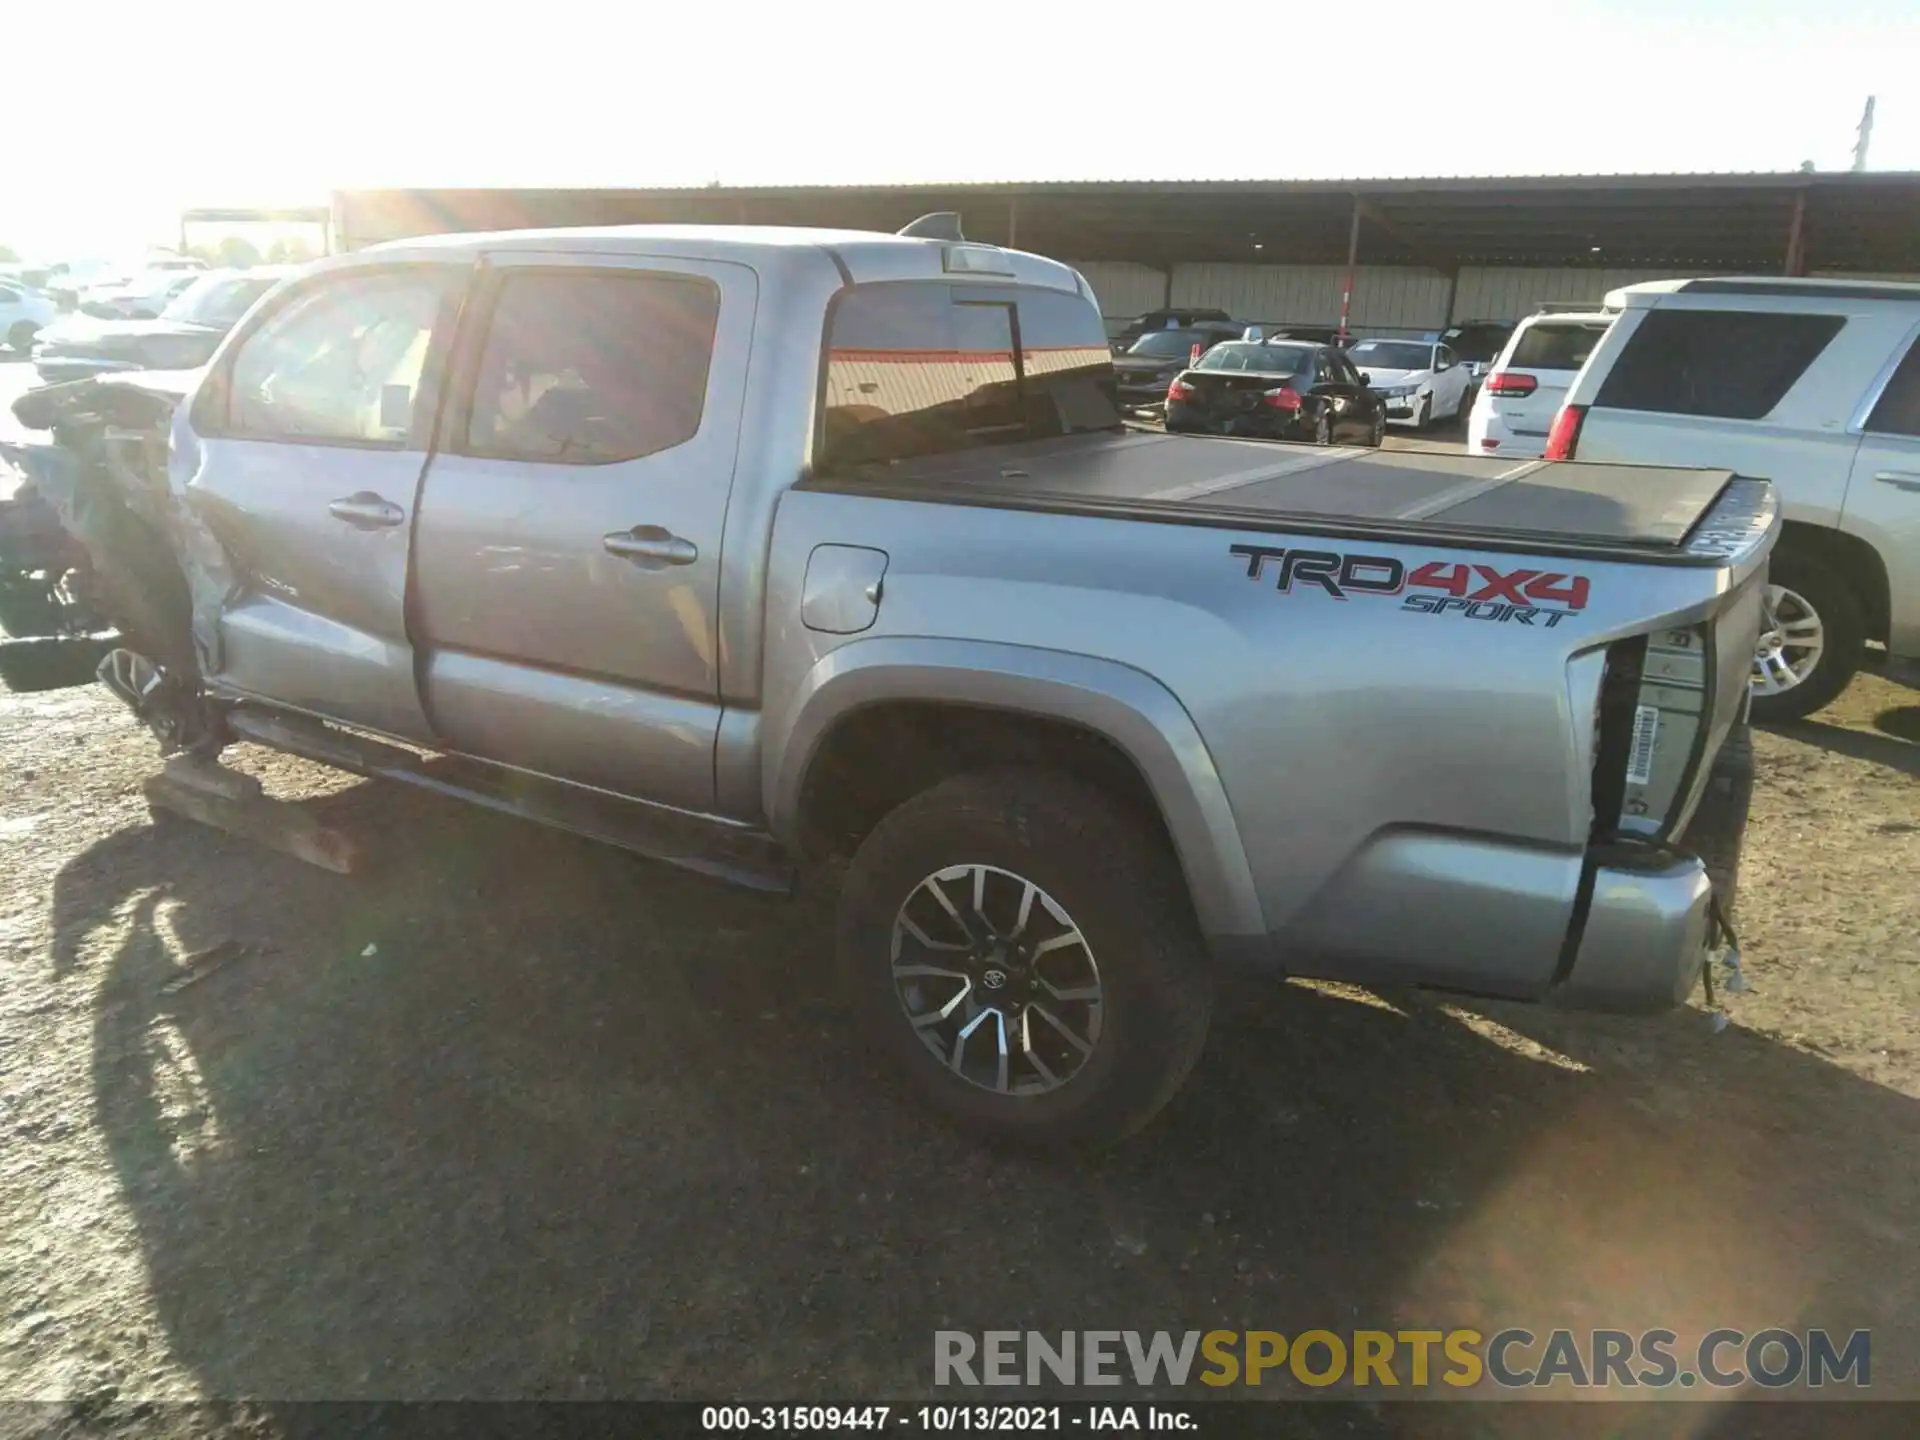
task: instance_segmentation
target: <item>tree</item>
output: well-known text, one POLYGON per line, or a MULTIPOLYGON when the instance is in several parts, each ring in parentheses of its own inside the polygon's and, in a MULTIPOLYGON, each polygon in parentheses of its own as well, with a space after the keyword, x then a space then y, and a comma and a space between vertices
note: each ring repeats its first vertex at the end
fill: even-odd
POLYGON ((17 263, 21 257, 12 248, 0 244, 0 263, 17 263))
POLYGON ((314 250, 302 237, 292 236, 276 240, 268 249, 266 258, 269 263, 299 264, 314 258, 314 250))
POLYGON ((219 241, 218 252, 220 263, 224 266, 234 268, 248 268, 261 262, 260 253, 252 243, 238 236, 228 236, 219 241))

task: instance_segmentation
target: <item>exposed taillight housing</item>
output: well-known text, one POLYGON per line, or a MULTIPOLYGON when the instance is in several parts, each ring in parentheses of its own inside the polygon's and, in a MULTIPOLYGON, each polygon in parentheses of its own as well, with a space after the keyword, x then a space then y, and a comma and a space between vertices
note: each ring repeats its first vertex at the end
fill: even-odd
POLYGON ((1293 412, 1297 412, 1302 407, 1302 397, 1290 387, 1283 386, 1263 393, 1260 403, 1265 406, 1293 412))
POLYGON ((1598 710, 1593 796, 1595 831, 1600 838, 1626 834, 1649 838, 1665 838, 1686 815, 1711 720, 1712 639, 1706 626, 1692 626, 1633 637, 1608 647, 1598 710))
POLYGON ((1550 427, 1544 458, 1551 461, 1573 460, 1587 410, 1586 406, 1569 404, 1561 407, 1550 427))
POLYGON ((1194 392, 1194 386, 1182 378, 1177 377, 1169 383, 1166 398, 1170 401, 1183 401, 1191 397, 1194 392))
POLYGON ((1485 389, 1488 394, 1501 396, 1522 397, 1532 394, 1539 386, 1535 376, 1518 372, 1496 372, 1485 381, 1485 389))

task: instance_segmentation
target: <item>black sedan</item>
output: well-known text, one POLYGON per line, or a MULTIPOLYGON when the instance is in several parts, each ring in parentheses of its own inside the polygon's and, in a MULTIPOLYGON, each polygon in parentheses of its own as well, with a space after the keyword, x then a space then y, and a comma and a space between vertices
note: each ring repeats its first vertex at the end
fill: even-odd
POLYGON ((1191 363, 1195 346, 1203 353, 1224 341, 1237 339, 1245 327, 1229 324, 1209 324, 1178 329, 1160 330, 1139 337, 1114 360, 1120 405, 1124 409, 1140 409, 1160 405, 1165 399, 1170 381, 1191 363))
POLYGON ((1352 443, 1378 447, 1382 442, 1386 423, 1384 406, 1343 353, 1331 346, 1284 340, 1219 344, 1207 351, 1197 366, 1182 370, 1169 384, 1166 402, 1166 430, 1171 431, 1329 444, 1352 443))

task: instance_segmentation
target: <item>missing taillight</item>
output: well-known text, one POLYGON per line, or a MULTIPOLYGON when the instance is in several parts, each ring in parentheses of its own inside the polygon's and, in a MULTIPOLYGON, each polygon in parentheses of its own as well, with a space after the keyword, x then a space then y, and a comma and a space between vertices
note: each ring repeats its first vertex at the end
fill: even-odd
POLYGON ((1593 831, 1596 837, 1615 834, 1621 826, 1647 639, 1642 636, 1616 643, 1608 649, 1597 705, 1595 760, 1592 783, 1593 831))
POLYGON ((1595 836, 1636 835, 1652 839, 1665 836, 1683 815, 1710 718, 1707 683, 1712 672, 1708 631, 1698 626, 1657 632, 1610 646, 1596 715, 1596 753, 1592 788, 1595 836))

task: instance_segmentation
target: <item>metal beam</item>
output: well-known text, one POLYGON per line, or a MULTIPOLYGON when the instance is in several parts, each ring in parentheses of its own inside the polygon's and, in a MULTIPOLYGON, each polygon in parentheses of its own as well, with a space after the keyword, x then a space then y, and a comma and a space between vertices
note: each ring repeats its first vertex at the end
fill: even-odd
POLYGON ((1427 243, 1413 236, 1388 219, 1379 207, 1364 199, 1356 197, 1356 210, 1370 223, 1403 246, 1418 263, 1429 263, 1433 268, 1444 270, 1450 266, 1437 263, 1431 259, 1427 243))
POLYGON ((1799 276, 1805 273, 1804 223, 1805 219, 1805 190, 1796 193, 1788 237, 1784 273, 1788 276, 1799 276))
POLYGON ((1336 338, 1343 346, 1348 339, 1352 292, 1355 280, 1363 203, 1357 192, 1353 198, 1346 262, 1341 301, 1339 327, 1336 338))

